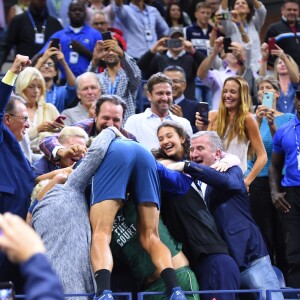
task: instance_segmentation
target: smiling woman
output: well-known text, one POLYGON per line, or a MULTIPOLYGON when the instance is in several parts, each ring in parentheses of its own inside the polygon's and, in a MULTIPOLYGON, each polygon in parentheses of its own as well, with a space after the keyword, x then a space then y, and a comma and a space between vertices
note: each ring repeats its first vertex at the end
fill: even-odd
POLYGON ((241 161, 241 167, 244 174, 247 169, 247 155, 250 145, 253 153, 256 157, 256 160, 250 173, 245 178, 245 184, 248 187, 262 169, 267 160, 267 156, 260 134, 258 124, 250 112, 251 104, 251 99, 249 93, 249 87, 245 79, 239 76, 227 78, 224 83, 222 93, 219 110, 217 111, 210 111, 209 116, 210 122, 207 130, 215 130, 221 138, 224 144, 224 148, 226 152, 237 155, 241 161))

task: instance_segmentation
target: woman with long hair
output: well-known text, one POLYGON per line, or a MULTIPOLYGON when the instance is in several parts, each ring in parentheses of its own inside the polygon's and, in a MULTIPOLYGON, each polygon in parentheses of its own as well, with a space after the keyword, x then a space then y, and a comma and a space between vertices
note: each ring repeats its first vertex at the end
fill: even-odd
POLYGON ((199 130, 213 130, 217 132, 224 144, 224 148, 226 152, 237 155, 241 161, 241 167, 244 174, 247 169, 247 158, 248 150, 251 149, 251 154, 255 155, 256 159, 252 169, 245 178, 245 183, 248 189, 251 183, 262 169, 267 161, 267 156, 260 134, 257 122, 250 111, 252 105, 249 93, 249 86, 243 77, 239 76, 234 76, 226 79, 223 86, 219 110, 209 112, 209 122, 208 129, 199 115, 196 115, 196 125, 199 130))
POLYGON ((180 4, 175 2, 168 5, 166 11, 166 16, 165 18, 167 23, 170 28, 173 27, 185 27, 191 24, 187 24, 184 18, 183 12, 181 8, 180 4))

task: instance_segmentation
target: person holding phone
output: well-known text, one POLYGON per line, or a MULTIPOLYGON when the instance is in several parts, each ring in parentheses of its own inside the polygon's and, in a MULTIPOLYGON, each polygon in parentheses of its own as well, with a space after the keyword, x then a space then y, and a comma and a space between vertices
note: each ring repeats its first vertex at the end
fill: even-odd
POLYGON ((46 88, 46 102, 54 105, 60 113, 69 106, 72 102, 76 96, 75 77, 72 71, 66 61, 63 53, 61 50, 60 42, 57 38, 56 40, 52 40, 47 49, 44 53, 36 56, 33 62, 33 66, 39 70, 42 74, 45 80, 46 88), (59 65, 63 68, 66 75, 66 81, 67 81, 65 85, 58 85, 57 83, 59 72, 59 65))
POLYGON ((264 77, 267 73, 267 65, 268 59, 270 54, 276 58, 274 64, 274 77, 279 81, 280 87, 280 95, 276 102, 276 109, 281 112, 286 113, 295 113, 294 99, 299 82, 300 82, 299 67, 292 57, 284 52, 276 43, 275 45, 275 49, 270 50, 268 44, 264 43, 261 45, 261 49, 263 57, 261 64, 259 74, 264 77))
POLYGON ((217 110, 209 112, 209 122, 208 126, 206 125, 198 118, 199 129, 206 130, 213 130, 217 132, 224 144, 224 150, 229 153, 237 155, 241 161, 241 169, 245 175, 244 182, 248 190, 251 183, 261 171, 267 161, 267 155, 259 131, 258 125, 251 112, 251 98, 249 92, 249 87, 246 80, 240 76, 233 76, 227 78, 224 83, 221 95, 220 108, 217 110), (257 157, 250 172, 246 176, 247 166, 247 154, 248 152, 257 157))
POLYGON ((104 71, 97 75, 100 84, 102 88, 102 94, 114 94, 122 98, 125 102, 127 106, 123 122, 125 123, 130 116, 135 114, 135 101, 141 82, 142 77, 141 72, 135 60, 125 52, 123 50, 115 39, 113 39, 109 31, 102 37, 107 39, 103 41, 97 41, 93 53, 93 57, 87 71, 98 73, 99 65, 104 60, 106 67, 104 71))
MULTIPOLYGON (((295 117, 293 114, 280 112, 275 108, 280 94, 280 86, 278 81, 272 76, 268 75, 268 76, 257 78, 258 94, 261 104, 257 107, 255 115, 259 126, 260 133, 267 155, 268 159, 266 164, 257 176, 252 182, 249 187, 251 212, 254 219, 262 232, 272 263, 279 267, 286 274, 286 266, 282 232, 279 229, 279 216, 274 205, 273 206, 269 184, 268 170, 271 163, 273 139, 273 137, 278 128, 295 117), (266 96, 267 95, 271 101, 271 107, 267 107, 266 96)), ((255 157, 251 160, 248 160, 248 169, 246 174, 251 171, 255 162, 255 157)))
POLYGON ((164 37, 159 40, 152 46, 150 50, 143 54, 139 60, 138 65, 147 79, 152 75, 158 72, 162 72, 167 66, 174 65, 182 67, 186 73, 186 79, 187 85, 185 93, 186 97, 190 99, 195 99, 195 79, 198 66, 202 62, 205 57, 203 53, 197 51, 190 41, 184 39, 184 33, 182 28, 178 27, 172 27, 169 31, 168 37, 164 37), (170 42, 166 41, 171 39, 176 41, 177 47, 170 47, 170 42), (182 41, 180 44, 179 40, 182 41))
MULTIPOLYGON (((219 37, 215 41, 211 52, 198 67, 197 74, 203 83, 211 89, 213 94, 211 109, 215 110, 219 108, 222 89, 225 79, 231 76, 238 75, 242 76, 248 82, 251 97, 253 103, 257 103, 257 89, 253 72, 250 67, 250 44, 244 45, 240 43, 231 41, 231 38, 227 38, 219 37), (224 40, 227 41, 225 49, 224 40), (218 54, 221 54, 221 58, 219 58, 218 54), (225 69, 223 65, 226 65, 225 69)), ((196 122, 196 126, 200 129, 201 124, 196 122)))
MULTIPOLYGON (((251 51, 250 60, 251 58, 250 65, 251 69, 256 73, 259 69, 259 63, 262 57, 260 49, 260 40, 259 33, 265 21, 267 11, 263 3, 257 0, 252 1, 248 0, 236 0, 232 2, 231 18, 226 20, 220 20, 221 23, 224 29, 225 36, 230 36, 234 42, 245 43, 251 42, 251 46, 250 53, 251 51)), ((221 6, 220 13, 228 12, 228 0, 221 0, 221 6)))

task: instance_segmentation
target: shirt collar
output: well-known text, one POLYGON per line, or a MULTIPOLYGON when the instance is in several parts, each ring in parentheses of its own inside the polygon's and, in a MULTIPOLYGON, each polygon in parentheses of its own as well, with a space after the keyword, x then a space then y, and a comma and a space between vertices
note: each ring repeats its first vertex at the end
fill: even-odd
POLYGON ((187 51, 183 50, 174 58, 170 52, 169 49, 166 53, 167 56, 172 59, 176 60, 181 57, 185 55, 187 53, 185 52, 187 51))
POLYGON ((185 96, 182 94, 181 96, 174 100, 172 101, 176 104, 180 104, 179 103, 184 100, 185 96))

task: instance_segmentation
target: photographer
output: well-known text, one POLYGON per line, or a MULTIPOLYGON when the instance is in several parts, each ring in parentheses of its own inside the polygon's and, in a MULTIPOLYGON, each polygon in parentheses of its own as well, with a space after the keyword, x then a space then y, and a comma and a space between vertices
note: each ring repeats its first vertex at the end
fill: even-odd
POLYGON ((205 57, 204 55, 195 49, 190 41, 185 40, 182 28, 178 27, 171 27, 168 37, 164 37, 157 41, 151 49, 142 55, 142 56, 137 63, 147 80, 152 75, 158 72, 162 72, 167 67, 173 65, 182 67, 186 73, 187 87, 185 92, 185 96, 190 99, 195 99, 195 86, 194 81, 198 67, 205 57))

